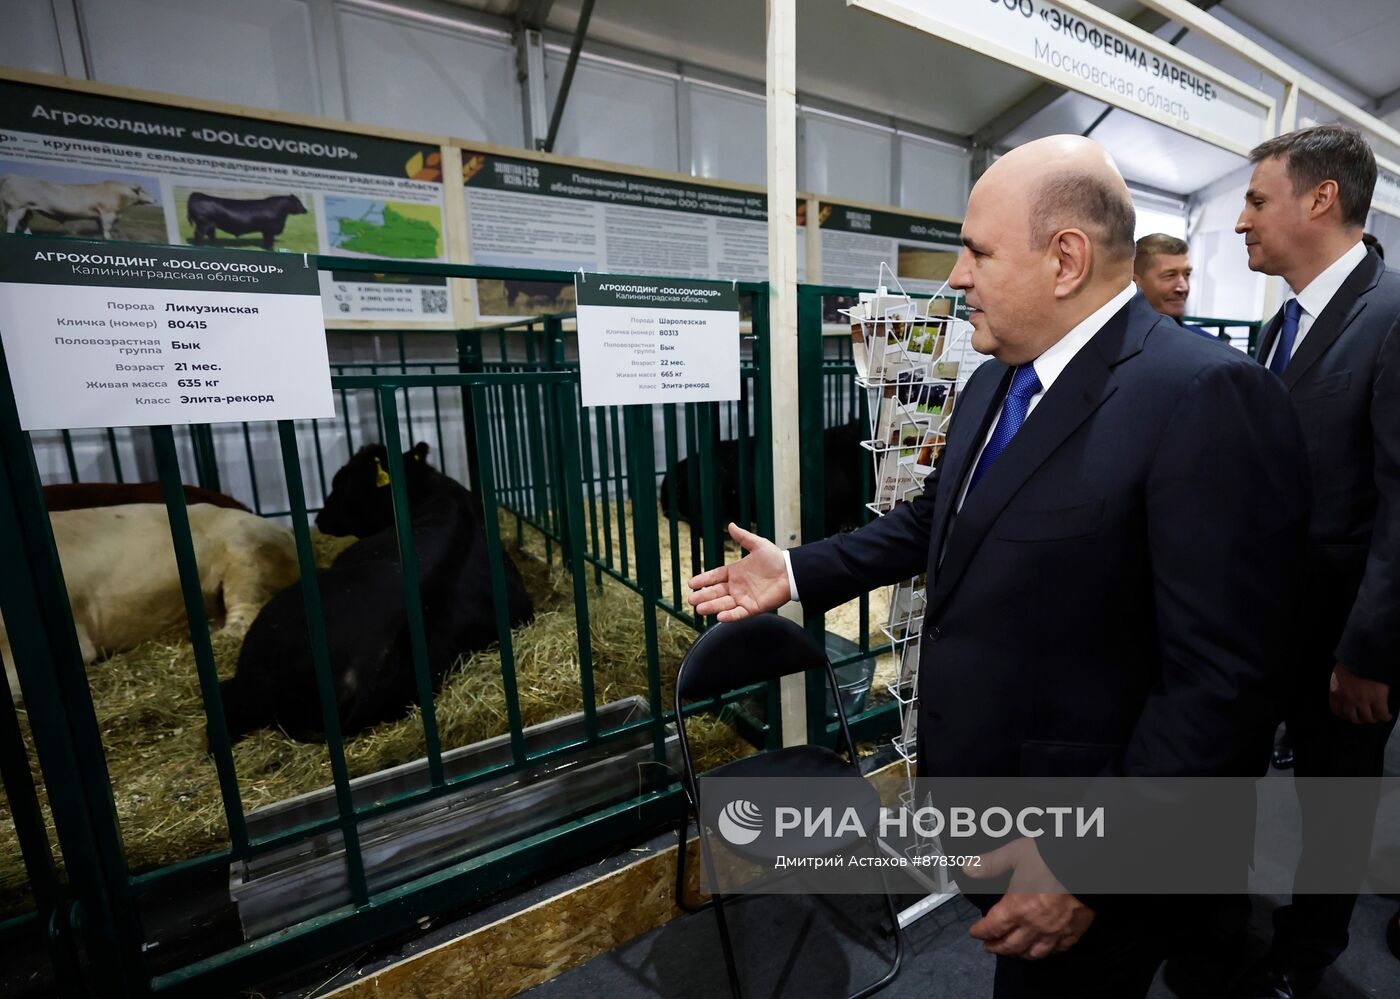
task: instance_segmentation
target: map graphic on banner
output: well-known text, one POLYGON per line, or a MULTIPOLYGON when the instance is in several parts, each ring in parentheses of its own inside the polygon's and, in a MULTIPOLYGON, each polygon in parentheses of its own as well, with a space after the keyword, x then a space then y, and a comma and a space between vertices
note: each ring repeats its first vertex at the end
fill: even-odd
MULTIPOLYGON (((697 180, 674 180, 463 150, 463 170, 469 226, 470 262, 479 265, 552 270, 598 272, 715 280, 762 281, 767 277, 767 196, 697 180)), ((505 318, 571 310, 575 307, 573 282, 478 280, 477 307, 480 318, 505 318)), ((799 203, 798 281, 805 279, 804 228, 806 203, 799 203)))
MULTIPOLYGON (((411 143, 10 82, 0 80, 0 201, 8 232, 358 257, 446 262, 440 149, 411 143)), ((360 272, 320 275, 323 306, 327 319, 446 320, 448 298, 444 281, 360 272)))

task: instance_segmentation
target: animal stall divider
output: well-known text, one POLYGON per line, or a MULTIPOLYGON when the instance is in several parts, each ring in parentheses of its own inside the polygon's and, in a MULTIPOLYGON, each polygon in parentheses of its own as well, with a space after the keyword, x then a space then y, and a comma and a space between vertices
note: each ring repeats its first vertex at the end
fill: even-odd
MULTIPOLYGON (((554 456, 565 419, 577 424, 588 507, 588 559, 597 580, 606 575, 640 592, 634 532, 627 529, 638 499, 656 492, 634 487, 630 470, 632 434, 621 407, 578 408, 569 417, 550 411, 527 389, 501 389, 493 398, 492 448, 505 507, 517 516, 517 534, 527 523, 561 546, 567 543, 557 511, 564 508, 558 489, 562 480, 554 456), (626 500, 635 505, 629 518, 626 500)), ((677 518, 671 518, 669 529, 671 585, 659 598, 671 614, 688 616, 696 628, 704 625, 689 609, 680 590, 684 579, 722 556, 725 520, 730 517, 752 525, 756 513, 769 507, 770 483, 759 499, 752 427, 761 419, 760 440, 766 441, 766 415, 753 404, 763 338, 751 335, 753 359, 741 365, 741 398, 735 403, 660 405, 661 420, 654 444, 667 470, 680 461, 680 434, 685 434, 686 453, 698 459, 685 464, 686 475, 666 477, 659 496, 664 507, 675 511, 679 493, 699 499, 692 504, 691 558, 683 573, 677 518), (738 441, 738 511, 721 510, 715 498, 725 485, 715 448, 720 437, 738 441)), ((578 372, 573 334, 562 325, 573 316, 565 314, 478 331, 463 331, 462 370, 542 370, 578 372)))
MULTIPOLYGON (((699 458, 682 464, 686 474, 664 478, 661 501, 668 510, 687 507, 700 530, 692 531, 688 564, 683 567, 676 518, 670 518, 671 586, 663 598, 673 613, 690 614, 681 591, 683 580, 721 557, 725 521, 731 518, 766 533, 769 464, 765 457, 769 443, 766 409, 757 403, 766 342, 759 334, 746 336, 750 354, 741 367, 741 398, 735 403, 661 405, 663 430, 657 443, 665 469, 679 465, 682 452, 699 458), (738 453, 719 457, 715 450, 721 440, 738 453), (716 495, 728 494, 722 509, 716 495)), ((565 315, 526 319, 490 328, 451 332, 395 331, 360 333, 330 331, 333 375, 354 374, 577 370, 577 360, 570 360, 573 333, 563 330, 565 315), (357 337, 390 347, 379 361, 335 360, 341 342, 357 337), (442 351, 423 354, 423 344, 455 339, 456 361, 442 351)), ((491 390, 491 454, 496 461, 503 506, 516 516, 516 542, 528 524, 543 533, 547 559, 554 544, 563 542, 556 511, 562 508, 558 469, 549 464, 556 452, 561 418, 541 405, 537 389, 500 385, 491 390)), ((619 409, 608 407, 594 413, 579 412, 592 553, 603 556, 594 578, 609 570, 621 581, 636 588, 625 508, 607 503, 622 496, 625 449, 619 409), (599 517, 600 491, 605 513, 599 517)), ((286 519, 290 512, 259 468, 258 453, 269 441, 270 424, 232 424, 213 430, 203 427, 175 428, 182 454, 192 454, 199 484, 240 494, 260 515, 286 519), (243 454, 222 468, 218 457, 232 445, 243 454)), ((329 489, 326 469, 349 459, 358 442, 384 426, 380 395, 341 388, 336 391, 338 418, 327 441, 323 421, 297 421, 298 433, 315 459, 312 511, 329 489)), ((440 461, 452 458, 447 435, 471 410, 437 388, 403 390, 404 423, 411 438, 431 440, 440 461), (432 423, 414 415, 414 397, 426 391, 431 397, 432 423)), ((829 427, 850 421, 860 407, 845 337, 828 337, 828 345, 845 350, 847 356, 826 359, 822 371, 829 427)), ((464 424, 467 459, 459 477, 470 486, 475 479, 475 434, 464 424)), ((128 459, 142 457, 136 435, 132 430, 128 459)), ((110 449, 107 464, 120 468, 122 447, 110 449)), ((80 481, 75 462, 70 460, 65 478, 80 481)), ((754 328, 763 328, 761 308, 754 328)))
MULTIPOLYGON (((403 806, 410 799, 380 802, 371 807, 355 810, 350 802, 345 772, 338 763, 334 765, 339 814, 336 820, 309 824, 275 837, 249 843, 244 835, 241 850, 250 856, 308 836, 334 831, 347 835, 347 853, 351 863, 351 883, 361 912, 369 913, 378 909, 377 899, 367 894, 362 872, 356 873, 354 864, 353 833, 357 823, 403 806)), ((449 783, 454 785, 524 763, 559 757, 567 753, 571 746, 551 747, 548 751, 525 757, 519 737, 522 728, 517 710, 512 710, 511 725, 513 759, 510 765, 469 774, 449 783)), ((393 392, 409 384, 422 384, 422 378, 402 377, 347 376, 336 380, 337 387, 380 390, 386 412, 391 412, 393 392)), ((575 403, 570 374, 533 373, 515 378, 550 390, 556 407, 562 412, 575 403)), ((182 497, 167 461, 174 449, 168 439, 163 447, 167 460, 161 470, 163 480, 171 491, 169 507, 172 514, 172 532, 178 550, 191 545, 181 521, 182 497)), ((432 380, 436 385, 469 388, 475 410, 480 413, 487 388, 509 376, 479 376, 441 375, 432 380)), ((302 524, 297 541, 305 579, 314 579, 302 497, 292 488, 292 504, 294 516, 302 524)), ((301 478, 295 436, 289 423, 279 425, 284 448, 283 458, 290 481, 296 483, 301 478)), ((157 976, 160 982, 172 986, 182 981, 206 980, 219 966, 205 961, 203 967, 192 967, 157 976)), ((278 943, 229 952, 226 968, 245 967, 251 962, 265 962, 267 951, 278 943)), ((334 701, 329 685, 328 665, 322 657, 318 667, 322 706, 328 720, 334 718, 334 701)), ((125 887, 129 890, 136 886, 147 888, 175 879, 178 870, 143 875, 127 880, 125 887)), ((665 713, 654 711, 650 720, 640 724, 650 726, 658 748, 664 744, 665 713)), ((481 486, 484 503, 491 509, 495 500, 488 462, 482 468, 481 486)), ((489 540, 495 550, 491 575, 497 588, 503 588, 498 536, 489 540)), ((656 706, 660 704, 660 676, 653 665, 648 676, 650 698, 656 706)), ((651 661, 655 662, 655 607, 649 611, 648 646, 651 661)), ((201 605, 195 601, 190 612, 195 632, 205 627, 201 605)), ((231 845, 229 855, 201 859, 219 867, 239 852, 240 846, 231 845)), ((334 760, 340 751, 340 740, 335 737, 333 725, 328 722, 330 734, 328 745, 334 760)), ((616 738, 639 724, 597 734, 598 742, 616 738)), ((400 538, 406 554, 411 553, 412 539, 400 518, 400 538)), ((650 572, 643 577, 643 590, 654 596, 656 585, 656 573, 650 572)), ((402 482, 402 456, 395 463, 391 457, 390 480, 402 482)), ((404 510, 407 498, 401 485, 394 494, 396 510, 404 510)), ((572 474, 565 482, 579 482, 573 459, 566 458, 566 466, 572 474)), ((319 617, 312 592, 306 593, 312 621, 319 617)), ((581 511, 581 490, 576 486, 570 490, 577 510, 581 511)), ((511 665, 508 654, 502 656, 502 673, 510 679, 511 665)), ((213 726, 212 744, 216 747, 223 741, 217 733, 222 720, 213 726)), ((637 448, 633 451, 639 462, 646 462, 647 449, 637 448)), ((450 791, 435 775, 433 791, 450 791)), ((236 828, 242 821, 242 813, 235 809, 231 824, 236 828)), ((421 676, 423 664, 415 653, 415 668, 421 676)), ((587 671, 589 659, 586 653, 581 659, 581 668, 587 671)), ((390 437, 388 442, 391 455, 395 454, 397 446, 390 437)), ((317 636, 314 644, 324 648, 324 637, 317 636)), ((577 536, 582 519, 576 517, 574 531, 577 536)), ((484 430, 479 428, 478 446, 482 446, 484 430)), ((576 572, 575 587, 579 589, 581 573, 576 572)), ((184 567, 186 580, 190 579, 188 562, 184 567)), ((644 526, 638 529, 644 539, 648 529, 644 526)), ((636 471, 639 476, 647 474, 644 466, 636 471)), ((405 575, 410 586, 413 575, 411 571, 405 575)), ((430 758, 435 751, 429 738, 430 758)), ((573 550, 582 553, 583 547, 580 543, 573 550)), ((215 722, 215 713, 211 708, 210 719, 215 722)), ((483 419, 476 426, 484 428, 486 424, 483 419)), ((651 530, 654 535, 656 525, 653 518, 651 530)), ((431 691, 424 704, 431 703, 431 691)), ((488 535, 493 532, 488 519, 488 535)))
MULTIPOLYGON (((6 569, 0 576, 0 605, 5 611, 13 666, 27 661, 38 665, 23 682, 25 705, 69 886, 82 885, 81 893, 66 892, 61 883, 46 876, 31 887, 44 919, 36 932, 49 938, 51 962, 57 969, 61 941, 81 939, 81 949, 109 975, 120 981, 133 980, 140 966, 140 942, 134 902, 121 888, 128 875, 115 830, 115 815, 109 787, 101 786, 101 740, 93 721, 81 654, 59 574, 58 556, 47 521, 31 446, 19 423, 4 350, 0 344, 0 556, 6 569)), ((6 796, 21 799, 20 814, 41 811, 32 781, 26 780, 30 763, 5 754, 0 757, 6 796)), ((42 845, 27 837, 19 842, 28 871, 46 871, 51 862, 47 837, 42 845)), ((20 919, 5 924, 17 936, 33 926, 20 919)))
MULTIPOLYGON (((579 408, 578 376, 554 348, 548 360, 526 358, 525 370, 422 372, 401 355, 398 373, 336 374, 332 379, 351 452, 349 400, 373 397, 387 456, 410 628, 430 778, 425 788, 356 803, 340 736, 309 531, 304 483, 308 475, 325 488, 318 422, 281 422, 275 427, 288 500, 284 511, 294 532, 334 792, 334 813, 269 835, 250 836, 222 710, 184 498, 176 428, 156 427, 149 434, 165 499, 229 840, 226 849, 134 874, 128 866, 102 736, 89 691, 42 492, 33 439, 19 428, 8 370, 0 358, 0 551, 8 568, 0 587, 25 696, 25 710, 54 821, 67 883, 46 875, 48 846, 33 835, 40 802, 0 728, 0 761, 38 913, 5 923, 6 931, 46 934, 59 955, 75 949, 87 958, 74 994, 181 994, 242 987, 316 958, 413 927, 418 919, 673 823, 682 804, 674 780, 481 854, 444 857, 445 869, 400 885, 375 887, 356 843, 361 826, 498 775, 569 758, 581 747, 618 744, 635 731, 649 734, 654 762, 666 764, 669 724, 658 663, 658 612, 685 619, 662 599, 653 443, 659 431, 651 406, 587 413, 579 408), (447 777, 433 726, 434 693, 427 672, 402 453, 408 391, 462 396, 475 450, 486 457, 472 470, 484 508, 491 582, 498 609, 504 606, 504 562, 497 522, 497 470, 507 471, 518 502, 555 535, 572 577, 584 719, 583 738, 527 751, 508 630, 502 626, 500 669, 507 707, 511 759, 447 777), (144 929, 157 896, 181 893, 194 878, 225 877, 230 865, 320 837, 339 844, 346 862, 351 906, 303 920, 269 937, 169 958, 144 929), (643 596, 648 714, 637 721, 599 730, 590 635, 588 565, 627 582, 643 596), (620 572, 587 540, 584 484, 610 486, 616 507, 632 496, 632 562, 620 572), (492 401, 512 399, 529 454, 507 452, 492 401), (591 453, 579 432, 596 424, 602 431, 596 468, 611 471, 611 482, 583 471, 591 453), (308 425, 318 449, 314 470, 304 469, 300 445, 308 425)), ((769 685, 736 691, 685 710, 700 712, 777 692, 769 685)), ((404 269, 460 277, 493 276, 493 269, 404 264, 404 269)), ((755 373, 760 447, 764 447, 766 391, 761 368, 755 373)), ((700 407, 687 416, 689 426, 713 428, 717 411, 700 407)), ((770 746, 781 744, 775 705, 766 734, 770 746)), ((771 531, 771 503, 758 503, 760 527, 771 531)), ((703 482, 717 482, 713 460, 700 463, 703 482)), ((253 449, 250 429, 234 427, 246 453, 253 449)), ((195 465, 219 457, 217 435, 195 465)), ((54 967, 77 968, 70 956, 54 957, 54 967)), ((234 466, 214 464, 222 483, 234 466)), ((762 315, 762 288, 756 287, 755 314, 762 315)), ((718 538, 709 538, 707 556, 718 555, 718 538)), ((362 263, 335 259, 337 269, 362 263)))

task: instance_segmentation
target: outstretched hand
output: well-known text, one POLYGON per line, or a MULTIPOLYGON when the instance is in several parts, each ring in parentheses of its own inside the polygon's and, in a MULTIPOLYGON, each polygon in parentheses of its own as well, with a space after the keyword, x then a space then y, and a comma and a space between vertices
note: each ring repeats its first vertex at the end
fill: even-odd
POLYGON ((687 601, 703 616, 717 615, 720 622, 737 621, 749 615, 774 610, 788 602, 790 594, 786 563, 780 549, 770 541, 730 523, 728 529, 730 536, 749 554, 736 562, 704 572, 691 578, 688 584, 692 591, 687 601))

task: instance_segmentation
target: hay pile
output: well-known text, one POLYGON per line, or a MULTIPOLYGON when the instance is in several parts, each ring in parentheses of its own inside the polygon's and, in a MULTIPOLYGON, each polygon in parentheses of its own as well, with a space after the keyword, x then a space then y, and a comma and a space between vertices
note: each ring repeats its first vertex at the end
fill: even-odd
MULTIPOLYGON (((216 773, 205 744, 205 722, 192 648, 180 629, 93 666, 88 675, 130 868, 137 873, 226 848, 227 834, 216 773)), ((524 725, 541 722, 582 710, 572 577, 561 569, 557 548, 552 567, 544 561, 543 541, 527 526, 523 552, 512 552, 536 608, 535 620, 513 632, 515 668, 524 725)), ((632 695, 647 696, 646 655, 640 597, 606 577, 599 589, 590 570, 588 595, 596 703, 602 704, 632 695)), ((333 779, 325 746, 293 742, 280 732, 263 729, 233 747, 244 811, 330 785, 333 779)), ((473 655, 447 676, 435 703, 440 740, 444 751, 508 732, 498 647, 473 655)), ((345 742, 347 764, 352 778, 421 758, 426 752, 418 709, 409 716, 362 733, 345 742)), ((7 802, 0 796, 0 918, 32 906, 7 802)), ((750 753, 752 748, 716 717, 699 717, 688 729, 699 761, 706 769, 750 753)), ((696 633, 685 623, 658 612, 658 641, 664 704, 671 704, 676 667, 696 633)), ((232 676, 242 641, 214 634, 213 646, 220 677, 232 676)), ((855 602, 828 615, 828 628, 857 638, 855 602)), ((326 566, 351 540, 315 535, 317 564, 326 566)), ((663 519, 660 531, 663 595, 671 595, 670 528, 663 519)), ((680 524, 681 579, 690 576, 690 533, 680 524)), ((635 573, 635 540, 630 533, 631 511, 624 505, 629 563, 635 573)), ((612 516, 614 564, 621 566, 616 510, 599 506, 612 516)), ((514 518, 501 515, 502 537, 515 539, 514 518)), ((877 624, 883 612, 873 600, 871 616, 877 624)), ((46 807, 36 761, 30 760, 46 807)), ((726 561, 738 555, 729 544, 726 561)))

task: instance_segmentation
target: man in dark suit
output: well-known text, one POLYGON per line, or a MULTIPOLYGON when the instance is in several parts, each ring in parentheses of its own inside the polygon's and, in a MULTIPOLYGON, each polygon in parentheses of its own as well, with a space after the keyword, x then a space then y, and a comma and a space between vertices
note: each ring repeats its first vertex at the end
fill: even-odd
POLYGON ((1181 328, 1205 337, 1216 339, 1215 335, 1201 327, 1183 322, 1190 290, 1190 280, 1193 270, 1188 255, 1189 247, 1185 240, 1163 233, 1152 233, 1137 240, 1133 268, 1133 279, 1155 311, 1174 319, 1181 328))
POLYGON ((1379 778, 1400 695, 1400 277, 1361 241, 1377 173, 1371 150, 1356 129, 1322 124, 1268 140, 1250 153, 1255 166, 1236 230, 1244 235, 1251 269, 1285 278, 1291 295, 1262 338, 1259 358, 1283 383, 1303 426, 1313 498, 1306 551, 1300 630, 1293 640, 1296 689, 1289 705, 1288 728, 1293 740, 1304 833, 1293 902, 1274 913, 1275 935, 1269 958, 1238 994, 1246 996, 1285 997, 1306 994, 1345 947, 1356 894, 1322 894, 1320 889, 1360 885, 1368 862, 1375 817, 1374 800, 1339 797, 1337 778, 1379 778))
MULTIPOLYGON (((921 774, 966 777, 1259 774, 1268 753, 1272 627, 1283 605, 1306 511, 1299 431, 1280 385, 1245 356, 1188 335, 1152 309, 1132 285, 1133 209, 1125 184, 1101 145, 1077 136, 1054 136, 1021 146, 994 163, 972 191, 951 286, 965 291, 977 349, 994 357, 975 371, 956 405, 943 458, 919 496, 857 532, 784 551, 731 524, 748 557, 692 578, 692 605, 725 621, 772 609, 795 597, 812 610, 838 605, 865 590, 928 572, 928 600, 921 638, 918 731, 921 774)), ((1013 873, 1009 892, 979 902, 986 915, 970 930, 997 959, 996 996, 1128 997, 1145 994, 1167 944, 1147 902, 1129 899, 1135 918, 1096 918, 1096 909, 1065 891, 1034 840, 1021 838, 989 855, 987 868, 1013 873), (1018 889, 1029 882, 1058 889, 1038 894, 1018 889)))

